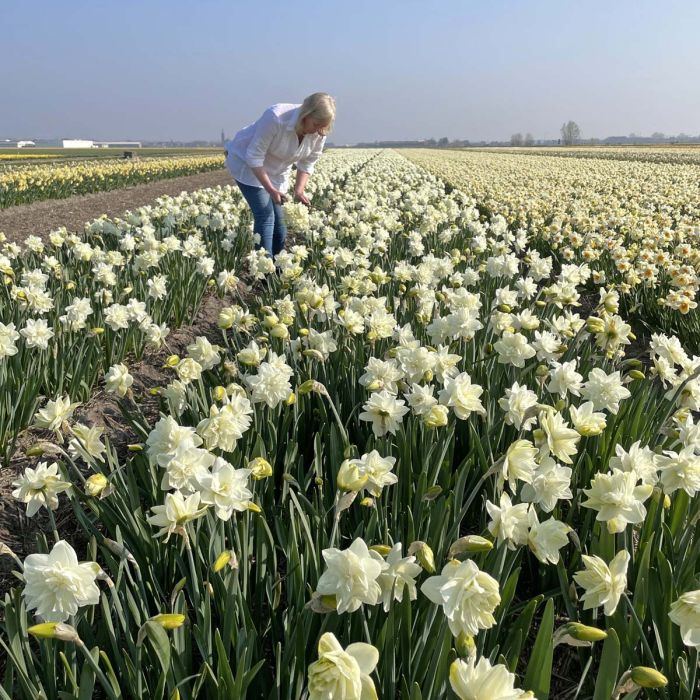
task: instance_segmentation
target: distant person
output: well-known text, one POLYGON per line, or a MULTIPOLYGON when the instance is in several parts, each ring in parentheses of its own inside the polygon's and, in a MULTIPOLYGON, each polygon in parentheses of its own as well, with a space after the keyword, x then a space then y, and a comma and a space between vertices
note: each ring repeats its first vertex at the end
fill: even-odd
POLYGON ((225 146, 226 164, 252 211, 254 219, 254 232, 260 235, 260 246, 273 256, 283 250, 287 232, 282 207, 285 200, 292 165, 297 164, 294 198, 308 207, 311 203, 304 193, 305 186, 323 149, 327 134, 331 129, 335 116, 335 100, 329 94, 319 92, 308 96, 302 104, 279 103, 268 108, 256 122, 240 130, 225 146))

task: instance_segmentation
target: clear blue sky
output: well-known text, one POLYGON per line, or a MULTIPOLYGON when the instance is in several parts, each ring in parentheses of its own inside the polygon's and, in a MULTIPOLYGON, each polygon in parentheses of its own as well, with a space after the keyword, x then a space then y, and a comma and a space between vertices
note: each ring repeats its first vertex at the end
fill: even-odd
POLYGON ((565 119, 578 121, 584 137, 653 132, 700 134, 700 2, 693 0, 355 0, 239 2, 219 0, 3 0, 0 6, 2 45, 0 56, 0 137, 79 137, 101 139, 217 139, 223 126, 228 136, 252 121, 272 102, 300 102, 310 91, 325 90, 337 98, 338 116, 332 140, 341 144, 374 139, 434 138, 507 139, 513 132, 532 132, 536 138, 554 138, 565 119))

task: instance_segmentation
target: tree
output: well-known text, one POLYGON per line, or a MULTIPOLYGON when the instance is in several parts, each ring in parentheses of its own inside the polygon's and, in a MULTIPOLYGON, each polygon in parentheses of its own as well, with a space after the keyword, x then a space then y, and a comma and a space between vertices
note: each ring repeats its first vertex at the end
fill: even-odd
POLYGON ((522 133, 516 133, 512 135, 511 134, 510 142, 511 146, 516 146, 518 147, 523 145, 523 137, 522 133))
POLYGON ((439 139, 438 143, 438 147, 447 147, 449 144, 449 140, 447 137, 443 137, 439 139))
POLYGON ((533 135, 529 132, 524 137, 523 145, 529 147, 533 146, 534 144, 534 139, 533 135))
POLYGON ((573 145, 580 137, 580 129, 576 122, 570 120, 562 125, 561 130, 562 143, 565 145, 573 145))

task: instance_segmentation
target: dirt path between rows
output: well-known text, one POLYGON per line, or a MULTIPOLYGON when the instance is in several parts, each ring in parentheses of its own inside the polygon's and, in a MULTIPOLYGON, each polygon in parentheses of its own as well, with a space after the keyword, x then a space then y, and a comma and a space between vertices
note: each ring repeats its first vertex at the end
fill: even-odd
POLYGON ((25 205, 14 206, 0 211, 0 231, 5 233, 9 241, 21 242, 30 234, 42 236, 62 226, 72 231, 82 232, 84 224, 104 214, 110 217, 123 215, 125 211, 153 203, 155 199, 164 195, 176 196, 184 191, 192 191, 203 188, 234 184, 232 177, 225 169, 219 170, 138 185, 116 190, 76 196, 59 200, 48 200, 25 205))

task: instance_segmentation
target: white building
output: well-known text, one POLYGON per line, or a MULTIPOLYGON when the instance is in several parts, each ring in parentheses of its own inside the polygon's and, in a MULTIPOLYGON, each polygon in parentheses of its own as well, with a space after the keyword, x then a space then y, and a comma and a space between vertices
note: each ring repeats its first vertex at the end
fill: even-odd
POLYGON ((17 148, 30 147, 36 146, 35 142, 31 140, 22 140, 17 142, 17 148))
POLYGON ((62 144, 63 148, 94 148, 94 140, 74 139, 63 139, 62 144))
POLYGON ((80 139, 63 139, 62 142, 63 148, 141 148, 142 146, 141 142, 133 141, 99 141, 80 139))

